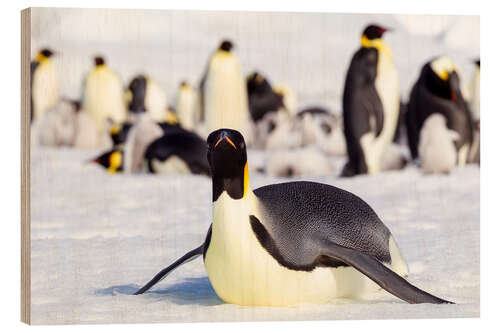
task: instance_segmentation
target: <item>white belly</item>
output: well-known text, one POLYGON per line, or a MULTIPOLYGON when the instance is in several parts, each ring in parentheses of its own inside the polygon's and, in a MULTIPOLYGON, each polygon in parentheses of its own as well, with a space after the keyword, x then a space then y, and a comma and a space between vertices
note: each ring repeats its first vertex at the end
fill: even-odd
POLYGON ((46 61, 48 62, 41 63, 34 73, 32 91, 34 117, 37 118, 56 105, 58 100, 58 89, 55 69, 52 62, 46 61))
POLYGON ((232 200, 225 191, 213 205, 213 220, 211 242, 206 254, 205 263, 209 278, 218 296, 226 302, 242 305, 284 306, 302 303, 326 303, 337 297, 360 297, 364 294, 378 289, 377 285, 352 267, 326 268, 317 268, 310 272, 291 270, 279 264, 260 244, 252 230, 249 221, 249 215, 254 215, 262 221, 256 197, 251 193, 247 194, 242 200, 232 200))
POLYGON ((398 74, 391 58, 387 57, 384 53, 379 53, 379 60, 377 66, 377 75, 375 83, 375 87, 382 102, 384 115, 383 128, 379 136, 375 137, 374 133, 367 133, 360 139, 368 169, 368 173, 376 173, 380 171, 381 167, 381 160, 388 146, 392 142, 397 125, 399 113, 399 106, 400 102, 398 74))
POLYGON ((231 56, 215 57, 211 60, 204 92, 205 116, 206 128, 209 133, 221 128, 228 128, 235 129, 241 132, 245 138, 247 145, 251 140, 253 135, 248 108, 248 101, 245 83, 241 74, 239 62, 235 57, 231 56))

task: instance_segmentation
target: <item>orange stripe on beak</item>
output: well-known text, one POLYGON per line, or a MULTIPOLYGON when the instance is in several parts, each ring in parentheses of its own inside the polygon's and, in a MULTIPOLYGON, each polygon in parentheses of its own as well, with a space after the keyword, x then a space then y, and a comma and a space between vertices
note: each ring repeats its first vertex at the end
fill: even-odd
POLYGON ((221 141, 222 141, 223 137, 219 138, 219 139, 216 143, 214 147, 215 148, 218 146, 221 141))
POLYGON ((215 149, 220 143, 224 138, 228 143, 232 145, 235 150, 237 150, 237 148, 235 144, 227 137, 223 137, 219 138, 219 139, 214 146, 215 149))
POLYGON ((226 140, 228 142, 233 146, 236 151, 237 149, 237 148, 235 144, 227 137, 224 137, 226 140))

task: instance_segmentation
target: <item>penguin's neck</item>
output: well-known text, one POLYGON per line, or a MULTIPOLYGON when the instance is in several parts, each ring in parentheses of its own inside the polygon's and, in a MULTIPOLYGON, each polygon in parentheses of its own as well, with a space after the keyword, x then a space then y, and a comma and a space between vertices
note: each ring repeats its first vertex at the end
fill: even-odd
POLYGON ((245 165, 241 175, 234 177, 229 178, 219 177, 213 177, 212 181, 213 185, 213 202, 215 203, 221 195, 225 192, 231 198, 236 200, 243 199, 248 195, 253 193, 249 186, 248 161, 245 165))
POLYGON ((361 46, 363 47, 370 48, 374 48, 378 50, 379 54, 379 58, 381 57, 385 57, 389 59, 392 59, 392 52, 389 46, 383 39, 379 38, 373 39, 369 39, 365 36, 362 36, 361 41, 361 46))
POLYGON ((49 62, 49 58, 44 55, 40 53, 41 54, 37 54, 36 59, 37 62, 41 64, 43 63, 47 63, 49 62))

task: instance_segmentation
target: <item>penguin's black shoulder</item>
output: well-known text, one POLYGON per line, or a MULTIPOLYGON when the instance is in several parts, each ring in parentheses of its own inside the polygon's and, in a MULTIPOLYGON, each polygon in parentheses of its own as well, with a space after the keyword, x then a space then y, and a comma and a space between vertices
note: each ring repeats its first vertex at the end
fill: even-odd
POLYGON ((151 165, 151 160, 158 160, 163 162, 172 156, 176 156, 183 160, 189 167, 192 173, 199 174, 204 174, 208 175, 210 172, 209 166, 206 157, 207 151, 206 142, 193 132, 188 131, 180 127, 172 128, 164 133, 164 135, 151 143, 147 148, 144 156, 148 163, 150 171, 153 172, 151 165))

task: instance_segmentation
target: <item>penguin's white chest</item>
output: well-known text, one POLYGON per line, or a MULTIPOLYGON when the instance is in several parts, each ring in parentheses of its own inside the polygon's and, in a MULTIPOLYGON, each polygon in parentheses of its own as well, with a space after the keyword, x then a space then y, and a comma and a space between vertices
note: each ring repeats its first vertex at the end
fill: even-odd
POLYGON ((371 132, 364 135, 361 139, 361 144, 363 148, 368 169, 368 173, 375 173, 380 171, 381 161, 387 147, 391 144, 397 125, 399 113, 400 96, 399 93, 399 81, 397 71, 390 56, 380 52, 377 67, 377 76, 375 82, 375 87, 382 103, 384 116, 382 132, 377 137, 371 132))
POLYGON ((38 68, 36 69, 33 77, 32 96, 33 100, 34 116, 39 117, 51 108, 56 105, 58 98, 58 89, 56 76, 56 72, 51 61, 47 61, 39 64, 38 68))
POLYGON ((205 264, 209 278, 218 296, 226 302, 241 305, 284 306, 302 303, 326 303, 337 297, 358 296, 367 291, 376 290, 377 286, 367 278, 351 267, 327 268, 317 268, 310 272, 291 270, 281 265, 261 246, 252 229, 249 220, 249 216, 253 215, 263 221, 259 211, 259 204, 256 197, 251 193, 239 200, 233 200, 224 192, 213 205, 213 219, 211 240, 205 258, 205 264))

